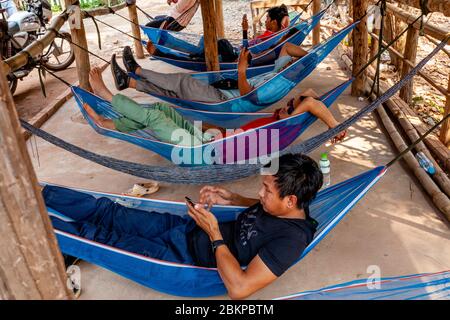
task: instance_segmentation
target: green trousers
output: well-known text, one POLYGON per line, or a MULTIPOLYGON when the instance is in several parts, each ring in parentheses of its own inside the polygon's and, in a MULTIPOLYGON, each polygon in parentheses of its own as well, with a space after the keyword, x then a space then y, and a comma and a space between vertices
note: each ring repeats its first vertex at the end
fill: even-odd
POLYGON ((199 145, 212 139, 211 135, 202 133, 202 130, 183 118, 182 116, 166 103, 156 103, 148 105, 140 105, 130 98, 120 94, 113 95, 112 103, 113 109, 123 116, 113 121, 117 130, 123 132, 130 132, 138 130, 149 130, 161 141, 186 146, 199 145))

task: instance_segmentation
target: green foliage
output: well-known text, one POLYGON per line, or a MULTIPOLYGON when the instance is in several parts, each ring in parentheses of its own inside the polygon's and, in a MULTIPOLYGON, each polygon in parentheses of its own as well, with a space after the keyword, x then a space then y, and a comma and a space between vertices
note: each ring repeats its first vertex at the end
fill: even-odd
POLYGON ((103 1, 97 0, 93 0, 88 2, 89 1, 83 2, 85 1, 80 1, 80 8, 83 9, 91 9, 100 7, 105 6, 105 2, 103 1))
POLYGON ((55 5, 53 4, 51 8, 52 12, 61 12, 62 10, 61 6, 59 5, 55 5))

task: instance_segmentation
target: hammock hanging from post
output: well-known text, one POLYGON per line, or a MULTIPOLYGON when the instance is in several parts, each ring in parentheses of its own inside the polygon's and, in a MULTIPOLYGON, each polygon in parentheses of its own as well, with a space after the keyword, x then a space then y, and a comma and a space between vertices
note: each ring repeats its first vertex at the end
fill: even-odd
MULTIPOLYGON (((152 151, 171 161, 185 159, 180 165, 201 165, 219 163, 231 164, 243 160, 248 161, 267 156, 286 148, 317 119, 310 113, 303 113, 228 137, 198 146, 188 147, 160 141, 150 130, 140 130, 129 133, 124 133, 99 126, 87 113, 83 107, 85 102, 98 114, 109 119, 114 119, 122 117, 119 113, 115 112, 110 103, 78 87, 71 87, 78 106, 84 117, 97 133, 131 143, 152 151)), ((257 113, 249 114, 227 113, 215 113, 176 108, 180 114, 197 121, 202 120, 211 124, 226 125, 230 128, 237 129, 247 122, 272 115, 272 113, 257 113)), ((343 91, 348 87, 352 80, 352 78, 321 96, 320 99, 328 108, 343 91)))
MULTIPOLYGON (((294 34, 272 48, 267 50, 256 57, 253 58, 250 67, 260 66, 273 64, 280 52, 284 44, 288 42, 296 45, 300 45, 311 31, 317 25, 327 9, 325 9, 316 15, 307 20, 300 23, 296 26, 294 26, 292 30, 297 30, 294 34)), ((173 59, 155 55, 152 58, 163 61, 178 67, 195 71, 207 71, 206 62, 196 62, 192 60, 190 53, 185 51, 172 49, 162 45, 154 44, 157 49, 163 53, 178 57, 178 59, 173 59)), ((237 69, 237 62, 220 62, 220 70, 224 70, 237 69)), ((196 48, 177 42, 177 46, 187 49, 188 46, 190 50, 198 52, 201 47, 197 46, 196 48)), ((265 46, 266 42, 260 45, 265 46)))
MULTIPOLYGON (((291 64, 261 85, 245 95, 220 102, 205 102, 186 100, 162 95, 150 94, 171 104, 186 108, 205 111, 226 112, 255 112, 263 109, 277 102, 283 98, 297 85, 310 74, 321 61, 341 42, 356 25, 358 23, 353 23, 331 37, 325 42, 312 49, 308 54, 291 64)), ((226 71, 219 71, 196 73, 190 75, 196 79, 210 84, 223 79, 238 79, 238 74, 237 70, 230 70, 226 71)), ((247 77, 252 77, 263 72, 268 72, 274 69, 272 65, 266 67, 250 68, 247 73, 247 77)))
MULTIPOLYGON (((64 232, 55 230, 59 245, 63 253, 74 256, 112 271, 140 284, 162 292, 178 296, 205 297, 225 294, 226 290, 216 268, 207 268, 181 264, 150 258, 99 243, 64 232)), ((319 192, 316 198, 310 206, 310 215, 318 221, 319 225, 314 239, 299 258, 297 262, 305 256, 319 243, 386 172, 385 167, 378 167, 319 192)), ((118 203, 132 208, 161 213, 169 212, 176 215, 187 216, 186 203, 138 198, 105 193, 82 190, 77 190, 98 197, 106 197, 118 203)), ((233 221, 245 208, 232 206, 228 207, 216 205, 211 209, 220 222, 233 221)), ((67 221, 71 221, 64 217, 64 212, 56 212, 48 207, 49 214, 67 221)))

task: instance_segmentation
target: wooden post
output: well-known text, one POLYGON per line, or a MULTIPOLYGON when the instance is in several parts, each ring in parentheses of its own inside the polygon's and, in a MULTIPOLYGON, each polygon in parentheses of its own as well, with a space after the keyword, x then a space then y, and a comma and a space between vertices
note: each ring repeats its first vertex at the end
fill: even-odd
POLYGON ((133 23, 131 23, 132 33, 135 38, 140 39, 138 40, 134 40, 135 51, 137 58, 142 59, 144 58, 144 53, 141 40, 141 36, 138 18, 137 12, 135 3, 127 6, 128 10, 129 18, 133 23))
MULTIPOLYGON (((80 87, 86 90, 90 90, 89 78, 90 66, 90 61, 88 52, 76 46, 77 45, 83 48, 88 49, 86 37, 83 20, 81 17, 81 9, 80 12, 80 17, 76 17, 72 16, 69 17, 69 26, 71 20, 75 18, 79 19, 80 25, 80 29, 71 28, 71 40, 75 45, 73 46, 75 57, 79 82, 80 87)), ((68 8, 77 0, 64 0, 67 9, 68 8)))
MULTIPOLYGON (((407 33, 406 42, 404 53, 404 58, 415 64, 416 56, 417 52, 417 48, 419 37, 419 31, 414 28, 410 28, 407 33)), ((402 88, 401 88, 399 96, 408 104, 411 102, 413 93, 413 78, 402 88)), ((402 68, 401 75, 401 79, 412 69, 410 65, 406 63, 403 63, 402 68)))
MULTIPOLYGON (((376 55, 378 51, 379 43, 378 39, 372 36, 371 35, 371 39, 370 52, 369 57, 372 58, 376 55)), ((374 28, 373 31, 374 34, 379 34, 380 29, 374 28)), ((377 60, 376 60, 371 64, 373 68, 376 68, 377 62, 377 60)))
MULTIPOLYGON (((320 42, 320 20, 313 30, 312 42, 313 46, 318 45, 320 42)), ((321 0, 314 0, 313 2, 312 11, 313 15, 315 15, 320 12, 321 6, 321 0)))
POLYGON ((64 265, 38 185, 37 179, 31 163, 21 131, 15 106, 4 73, 0 69, 0 216, 0 300, 37 299, 71 299, 72 295, 68 290, 66 283, 67 279, 64 265))
POLYGON ((201 8, 203 24, 204 33, 205 51, 205 58, 208 71, 218 71, 219 69, 218 49, 217 40, 217 34, 216 29, 217 25, 215 21, 214 3, 209 0, 201 0, 201 8))
MULTIPOLYGON (((352 74, 354 75, 367 63, 368 47, 368 38, 367 19, 366 15, 356 26, 353 31, 353 57, 352 74)), ((352 85, 351 94, 355 96, 360 96, 364 93, 365 89, 366 76, 366 72, 362 72, 353 82, 352 85)), ((356 21, 360 19, 367 11, 367 0, 353 0, 353 20, 356 21)))
MULTIPOLYGON (((444 145, 450 149, 450 119, 447 119, 442 125, 440 133, 440 139, 443 143, 444 145)), ((450 74, 449 76, 448 87, 447 91, 446 102, 444 113, 443 115, 444 117, 450 113, 450 74)))
POLYGON ((224 29, 224 28, 223 7, 222 0, 215 0, 215 10, 216 14, 217 30, 217 37, 220 38, 225 38, 224 29))

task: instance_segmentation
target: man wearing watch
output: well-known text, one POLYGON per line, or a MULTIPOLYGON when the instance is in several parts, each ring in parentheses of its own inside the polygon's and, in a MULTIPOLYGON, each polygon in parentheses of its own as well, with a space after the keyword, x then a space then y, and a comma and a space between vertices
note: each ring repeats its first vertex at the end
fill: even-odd
POLYGON ((188 213, 198 225, 187 235, 188 247, 196 265, 216 267, 228 291, 229 296, 234 299, 243 299, 274 281, 299 259, 303 251, 313 239, 317 224, 315 220, 309 217, 308 206, 322 185, 323 177, 316 163, 307 156, 287 154, 279 158, 279 169, 276 174, 263 176, 263 185, 259 192, 259 199, 246 198, 220 187, 204 186, 200 192, 200 204, 193 206, 188 203, 188 213), (237 217, 236 221, 221 223, 201 204, 249 206, 237 217), (244 271, 241 266, 246 266, 244 271))
POLYGON ((54 216, 49 217, 55 229, 126 251, 161 260, 205 267, 216 267, 228 291, 229 296, 234 299, 242 299, 271 283, 299 259, 303 251, 312 240, 316 229, 317 222, 309 217, 308 210, 309 204, 321 187, 323 178, 317 164, 309 157, 299 154, 288 154, 279 158, 279 170, 273 175, 264 176, 258 199, 247 198, 218 187, 205 186, 200 193, 200 204, 195 204, 187 198, 188 212, 192 219, 174 214, 140 210, 123 206, 105 197, 96 198, 89 194, 74 190, 56 186, 45 186, 42 191, 46 206, 66 216, 72 220, 64 220, 54 216), (235 205, 249 207, 240 213, 235 221, 219 223, 213 214, 205 208, 205 204, 235 205))

